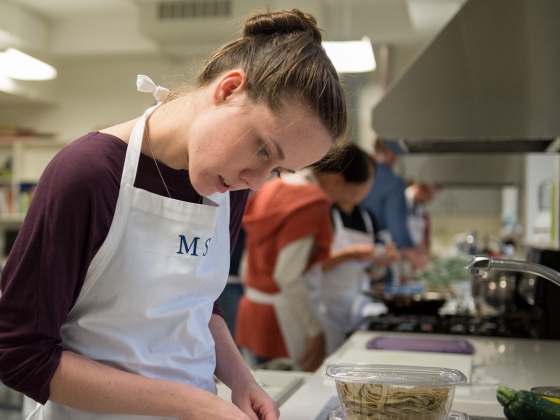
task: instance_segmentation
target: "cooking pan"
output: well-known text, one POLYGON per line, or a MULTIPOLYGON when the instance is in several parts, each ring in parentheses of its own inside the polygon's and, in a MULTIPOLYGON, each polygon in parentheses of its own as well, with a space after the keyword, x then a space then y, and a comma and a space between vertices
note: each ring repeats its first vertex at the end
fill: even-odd
POLYGON ((380 300, 386 305, 390 313, 394 315, 410 314, 419 315, 437 315, 440 308, 443 306, 447 299, 445 294, 436 292, 431 292, 408 294, 389 294, 374 290, 364 290, 363 293, 371 297, 375 300, 380 300))

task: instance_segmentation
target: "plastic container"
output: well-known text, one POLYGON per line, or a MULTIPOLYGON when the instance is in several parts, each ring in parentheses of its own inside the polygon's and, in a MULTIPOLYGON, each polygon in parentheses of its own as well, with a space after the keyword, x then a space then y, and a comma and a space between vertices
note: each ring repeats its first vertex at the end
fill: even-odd
POLYGON ((334 364, 327 368, 326 374, 335 380, 339 400, 348 420, 446 420, 449 416, 456 386, 465 384, 467 379, 464 374, 457 370, 442 368, 363 364, 334 364))
MULTIPOLYGON (((347 416, 347 410, 342 406, 336 406, 329 414, 329 420, 350 420, 354 418, 347 416)), ((450 412, 446 420, 470 420, 469 416, 465 413, 454 411, 450 411, 450 412)))

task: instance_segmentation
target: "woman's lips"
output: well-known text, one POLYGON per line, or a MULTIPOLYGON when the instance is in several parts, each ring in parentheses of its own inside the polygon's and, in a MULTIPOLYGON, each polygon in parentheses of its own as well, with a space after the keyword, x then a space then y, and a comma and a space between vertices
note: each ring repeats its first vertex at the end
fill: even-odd
POLYGON ((230 188, 230 184, 226 181, 220 176, 218 176, 218 181, 217 179, 216 187, 217 191, 221 193, 225 193, 230 188))

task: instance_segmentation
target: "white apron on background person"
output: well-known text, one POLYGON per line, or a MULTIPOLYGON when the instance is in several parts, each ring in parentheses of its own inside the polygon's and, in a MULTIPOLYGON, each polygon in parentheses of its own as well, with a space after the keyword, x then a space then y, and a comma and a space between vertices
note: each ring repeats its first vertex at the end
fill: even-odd
POLYGON ((312 307, 307 311, 303 308, 311 306, 304 282, 307 275, 320 269, 319 263, 306 272, 303 271, 308 264, 309 256, 314 245, 315 241, 313 236, 306 236, 284 247, 277 257, 277 266, 284 270, 277 276, 286 278, 297 279, 284 287, 291 287, 291 291, 283 290, 283 285, 279 285, 281 291, 277 293, 266 293, 250 287, 246 287, 244 292, 247 299, 252 302, 272 306, 277 320, 288 355, 292 361, 293 370, 301 370, 300 361, 304 353, 309 333, 309 325, 316 325, 315 332, 311 336, 321 333, 321 324, 312 307))
MULTIPOLYGON (((274 310, 288 354, 292 362, 293 370, 301 370, 299 362, 304 353, 307 337, 306 331, 296 313, 292 310, 294 302, 290 300, 286 294, 282 293, 268 294, 253 288, 246 287, 244 292, 247 299, 253 302, 273 306, 274 310)), ((306 295, 302 293, 301 298, 307 299, 306 295)))
MULTIPOLYGON (((169 91, 156 85, 146 76, 138 76, 138 90, 152 92, 158 101, 157 105, 148 109, 135 126, 129 140, 118 199, 114 216, 107 238, 91 262, 79 298, 61 329, 62 345, 69 350, 111 367, 147 377, 186 383, 211 392, 216 392, 213 376, 216 364, 215 345, 208 326, 212 313, 213 305, 226 285, 229 265, 230 241, 229 225, 230 219, 229 194, 216 193, 204 199, 202 204, 184 202, 165 197, 134 187, 146 120, 165 99, 169 91)), ((93 413, 65 406, 49 401, 43 406, 39 404, 28 420, 132 420, 165 419, 161 417, 93 413)))
POLYGON ((426 221, 424 215, 424 211, 423 207, 419 205, 415 205, 412 190, 410 187, 405 190, 405 195, 407 206, 407 225, 410 237, 415 246, 422 243, 424 239, 426 230, 426 221))
MULTIPOLYGON (((334 352, 346 338, 347 334, 359 320, 362 308, 370 300, 360 292, 369 279, 364 270, 373 263, 358 261, 349 261, 341 264, 332 269, 322 273, 321 296, 321 302, 319 308, 320 315, 323 322, 327 347, 327 354, 334 352)), ((374 237, 373 224, 371 218, 365 209, 360 208, 360 212, 366 227, 366 233, 344 227, 339 211, 333 208, 332 212, 334 225, 334 238, 331 250, 336 250, 360 243, 374 243, 374 237)))

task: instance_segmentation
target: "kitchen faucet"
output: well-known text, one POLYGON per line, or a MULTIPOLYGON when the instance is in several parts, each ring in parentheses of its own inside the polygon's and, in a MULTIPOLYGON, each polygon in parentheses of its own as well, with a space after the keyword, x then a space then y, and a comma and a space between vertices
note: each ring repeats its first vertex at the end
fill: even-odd
POLYGON ((489 270, 497 269, 507 271, 515 271, 533 274, 544 278, 560 286, 560 273, 552 269, 540 264, 525 261, 502 259, 480 256, 475 256, 466 268, 470 270, 472 274, 487 278, 489 270))

